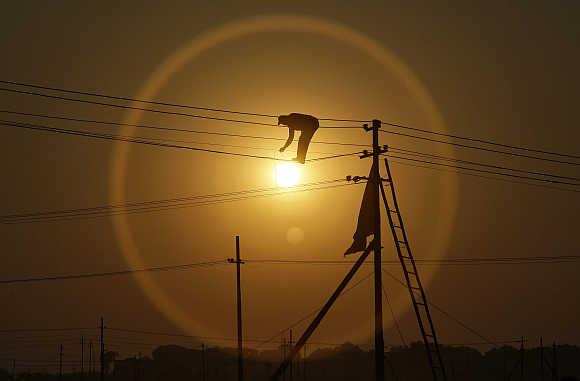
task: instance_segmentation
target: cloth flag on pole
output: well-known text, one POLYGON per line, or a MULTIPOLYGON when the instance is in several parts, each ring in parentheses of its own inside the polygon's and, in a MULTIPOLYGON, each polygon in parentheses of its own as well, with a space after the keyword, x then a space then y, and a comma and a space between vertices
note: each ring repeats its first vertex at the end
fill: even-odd
POLYGON ((357 227, 353 237, 353 243, 346 251, 344 255, 353 254, 365 250, 367 246, 367 237, 374 234, 374 225, 375 213, 379 212, 378 203, 378 188, 374 179, 375 165, 373 164, 370 171, 363 196, 359 213, 357 227))

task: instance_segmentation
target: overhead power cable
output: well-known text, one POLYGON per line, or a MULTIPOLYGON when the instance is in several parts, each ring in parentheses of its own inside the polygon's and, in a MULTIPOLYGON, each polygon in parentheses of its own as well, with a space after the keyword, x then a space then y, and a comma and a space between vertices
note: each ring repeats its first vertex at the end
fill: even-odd
MULTIPOLYGON (((30 116, 55 119, 87 123, 93 123, 109 125, 130 126, 135 127, 148 128, 157 130, 186 132, 233 137, 248 138, 280 141, 285 139, 280 138, 246 135, 222 133, 164 127, 144 125, 129 124, 88 119, 70 118, 66 117, 42 114, 25 113, 6 110, 0 110, 0 113, 7 113, 17 115, 30 116)), ((508 167, 494 165, 473 161, 462 160, 443 156, 394 147, 389 147, 390 150, 396 153, 405 153, 410 155, 427 157, 485 167, 550 177, 575 180, 580 180, 576 177, 564 176, 543 172, 531 171, 508 167)), ((195 144, 221 146, 240 148, 267 150, 266 148, 204 142, 188 141, 173 139, 148 138, 119 136, 122 138, 142 140, 149 140, 165 142, 177 142, 195 144)), ((320 141, 314 141, 313 144, 324 144, 349 146, 368 147, 368 145, 347 143, 320 141)), ((309 159, 312 161, 325 160, 329 158, 349 156, 354 154, 347 153, 343 154, 331 155, 328 157, 309 159)), ((490 178, 484 176, 478 177, 490 178)))
MULTIPOLYGON (((462 327, 473 334, 487 343, 497 347, 499 347, 499 344, 488 338, 482 334, 459 319, 455 317, 441 307, 436 305, 432 301, 427 300, 426 302, 431 306, 462 327)), ((401 280, 385 269, 383 267, 382 271, 388 276, 394 280, 400 285, 405 288, 408 286, 401 280)))
POLYGON ((389 151, 423 157, 431 158, 464 164, 472 165, 509 171, 556 178, 578 181, 580 181, 580 178, 576 177, 557 175, 550 173, 525 170, 514 168, 483 163, 474 161, 465 160, 439 155, 420 152, 412 150, 397 148, 393 148, 389 147, 389 151))
POLYGON ((405 166, 432 170, 457 174, 467 176, 515 184, 519 184, 542 188, 550 189, 568 192, 580 192, 579 190, 568 188, 551 185, 543 183, 536 183, 529 181, 523 181, 502 177, 497 177, 495 176, 469 172, 468 170, 465 171, 456 169, 452 169, 445 167, 438 167, 436 163, 432 165, 428 164, 422 165, 423 164, 412 163, 395 159, 391 159, 390 162, 405 166))
MULTIPOLYGON (((217 261, 200 262, 125 270, 106 272, 100 272, 46 276, 0 280, 0 284, 5 284, 37 282, 69 280, 127 275, 146 272, 159 272, 188 270, 197 268, 210 267, 222 264, 227 264, 227 260, 215 260, 217 261)), ((430 259, 415 259, 416 263, 422 265, 508 265, 531 264, 547 264, 580 262, 580 256, 575 256, 540 256, 518 257, 493 257, 430 259)), ((267 259, 245 259, 244 263, 251 264, 290 265, 349 265, 355 262, 346 260, 341 261, 335 260, 289 260, 267 259)), ((383 265, 396 265, 399 263, 394 260, 382 260, 383 265)), ((0 333, 7 332, 4 330, 0 330, 0 333)))
MULTIPOLYGON (((0 87, 0 91, 24 95, 34 96, 51 99, 62 100, 72 102, 123 109, 134 110, 152 113, 201 119, 212 120, 242 124, 259 126, 276 127, 280 126, 276 123, 269 123, 237 119, 219 117, 206 115, 195 114, 177 111, 172 111, 133 106, 82 99, 68 97, 21 90, 0 87)), ((358 129, 361 127, 355 126, 321 126, 318 128, 343 129, 358 129)))
MULTIPOLYGON (((0 125, 17 128, 49 132, 53 133, 77 136, 81 136, 93 138, 126 142, 147 145, 169 148, 197 151, 225 155, 279 161, 293 162, 292 160, 284 159, 268 156, 255 155, 217 150, 213 150, 201 148, 166 143, 144 139, 107 134, 102 134, 84 131, 65 129, 42 125, 31 124, 12 121, 0 120, 0 125)), ((314 159, 307 159, 306 162, 319 161, 341 157, 351 156, 358 153, 350 153, 348 154, 333 155, 326 157, 321 157, 314 159)))
POLYGON ((483 173, 491 174, 513 178, 521 179, 530 180, 549 183, 573 186, 580 186, 580 183, 574 183, 563 181, 549 179, 545 179, 536 177, 524 176, 493 171, 481 169, 459 166, 418 159, 406 157, 399 156, 390 154, 382 154, 385 156, 405 160, 416 162, 429 164, 458 169, 478 172, 483 173))
POLYGON ((415 135, 404 133, 382 130, 381 128, 380 132, 395 135, 406 137, 433 142, 444 144, 451 145, 463 148, 478 150, 510 156, 519 157, 543 161, 578 166, 580 165, 580 163, 536 156, 528 155, 520 153, 504 151, 483 147, 470 145, 454 142, 436 139, 415 135))
MULTIPOLYGON (((182 128, 175 128, 141 124, 136 124, 117 122, 89 119, 68 117, 55 115, 21 112, 10 110, 0 110, 0 113, 23 116, 27 116, 50 119, 105 125, 116 126, 122 126, 139 128, 173 132, 198 134, 219 136, 254 139, 272 141, 286 141, 286 138, 281 138, 242 134, 236 134, 211 131, 197 130, 182 128)), ((361 144, 313 140, 310 144, 332 145, 358 147, 368 148, 372 146, 366 144, 361 144)))
MULTIPOLYGON (((294 328, 302 323, 319 312, 323 307, 318 307, 300 318, 276 333, 267 339, 261 342, 255 349, 258 349, 274 340, 281 335, 293 328, 294 328)), ((374 272, 370 272, 352 285, 344 290, 343 292, 338 295, 337 300, 339 299, 357 287, 372 276, 374 272)))
POLYGON ((26 87, 52 91, 64 92, 65 93, 104 98, 148 104, 182 108, 198 110, 224 113, 241 115, 273 118, 277 118, 278 115, 249 112, 238 111, 219 108, 211 108, 180 104, 167 102, 155 101, 125 97, 108 95, 100 93, 82 91, 66 89, 62 88, 45 86, 34 84, 4 80, 0 80, 0 83, 26 87))
MULTIPOLYGON (((46 86, 36 84, 14 81, 4 80, 0 80, 0 83, 10 85, 71 94, 131 102, 154 105, 221 113, 269 118, 276 118, 279 116, 274 114, 251 112, 234 110, 223 108, 204 107, 184 104, 180 104, 172 102, 156 101, 119 96, 109 95, 101 93, 66 89, 60 87, 46 86)), ((402 123, 398 123, 382 120, 381 123, 389 126, 423 133, 486 144, 512 149, 571 158, 580 159, 580 155, 575 155, 521 146, 502 143, 493 140, 477 138, 444 133, 410 126, 402 123)), ((357 123, 371 123, 370 119, 357 119, 331 118, 325 117, 318 120, 327 121, 357 123)), ((361 128, 357 126, 328 126, 328 128, 361 128)), ((3 91, 21 92, 19 90, 7 89, 3 91)), ((45 96, 37 93, 30 93, 30 95, 34 95, 45 96)), ((225 120, 227 121, 242 122, 238 120, 225 120)), ((184 116, 203 117, 203 116, 184 115, 184 116)))
POLYGON ((580 156, 576 155, 560 153, 558 152, 538 149, 520 146, 501 143, 495 141, 456 135, 443 133, 419 128, 411 127, 403 124, 390 122, 382 121, 382 124, 400 128, 434 135, 448 137, 455 139, 464 140, 507 148, 527 151, 532 152, 552 155, 571 158, 580 159, 580 156))
POLYGON ((330 189, 352 185, 354 183, 348 183, 343 179, 316 182, 300 185, 288 190, 281 190, 277 188, 265 188, 217 194, 211 194, 170 199, 107 205, 95 207, 58 210, 41 212, 22 213, 2 216, 2 222, 7 224, 67 220, 71 219, 99 217, 157 211, 162 211, 210 205, 245 200, 255 198, 267 197, 311 191, 330 189))
POLYGON ((33 282, 58 281, 63 280, 80 279, 126 275, 139 273, 162 272, 180 270, 190 270, 196 268, 213 266, 221 264, 226 264, 227 260, 219 260, 215 261, 198 262, 178 265, 151 267, 118 271, 86 273, 80 274, 73 274, 49 276, 32 277, 26 278, 0 280, 0 284, 30 283, 33 282))
MULTIPOLYGON (((493 265, 502 264, 522 264, 545 263, 567 263, 580 261, 580 255, 563 255, 561 256, 531 256, 509 257, 466 257, 450 258, 428 259, 423 258, 415 259, 415 263, 423 265, 484 265, 489 264, 493 265)), ((314 259, 245 259, 244 262, 248 264, 285 265, 350 265, 356 262, 351 260, 336 260, 314 259)), ((382 264, 399 264, 399 260, 383 260, 382 264)))

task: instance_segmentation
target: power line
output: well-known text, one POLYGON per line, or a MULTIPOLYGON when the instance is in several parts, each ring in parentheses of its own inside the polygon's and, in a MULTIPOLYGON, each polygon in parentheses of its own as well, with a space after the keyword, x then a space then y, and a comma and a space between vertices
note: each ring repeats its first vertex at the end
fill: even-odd
MULTIPOLYGON (((154 105, 223 113, 239 115, 252 116, 270 118, 276 118, 280 115, 233 110, 224 108, 213 108, 174 103, 174 102, 155 101, 103 94, 104 93, 81 91, 21 82, 4 80, 0 80, 0 83, 37 89, 61 92, 71 94, 95 97, 154 105)), ((492 145, 501 147, 572 158, 580 159, 580 156, 539 149, 501 143, 488 139, 482 139, 443 133, 415 127, 399 123, 385 121, 381 121, 382 124, 403 129, 429 134, 448 137, 455 139, 463 140, 492 145)), ((369 123, 371 120, 366 119, 318 118, 322 121, 328 121, 358 123, 369 123)), ((361 127, 339 126, 329 126, 326 128, 359 128, 361 127)), ((26 94, 42 96, 55 97, 48 95, 35 93, 21 92, 26 94)), ((6 89, 0 89, 4 91, 22 92, 18 90, 6 89)), ((191 115, 182 115, 187 116, 206 118, 205 116, 191 115)), ((224 120, 235 122, 246 122, 238 120, 224 120)), ((263 125, 278 126, 273 124, 265 124, 263 125)), ((67 98, 63 100, 76 100, 67 98)), ((144 111, 151 111, 148 108, 144 111)), ((113 105, 114 108, 119 105, 113 105)))
MULTIPOLYGON (((286 139, 278 138, 248 135, 222 133, 194 130, 173 128, 138 124, 132 124, 89 119, 74 118, 59 116, 11 111, 9 110, 0 110, 0 113, 6 113, 16 115, 37 117, 62 120, 86 123, 90 123, 133 127, 167 131, 184 132, 232 137, 251 138, 256 139, 281 141, 286 139)), ((556 175, 550 173, 530 171, 514 168, 487 164, 479 162, 463 160, 401 148, 389 147, 390 150, 397 152, 397 151, 409 154, 429 157, 473 165, 538 175, 559 178, 575 180, 580 180, 575 177, 556 175)), ((268 149, 255 147, 230 145, 206 142, 190 142, 181 140, 177 140, 153 138, 145 138, 150 140, 173 141, 183 143, 202 144, 240 148, 261 149, 266 150, 268 149)), ((349 146, 368 147, 367 145, 334 142, 316 141, 311 142, 317 144, 345 145, 349 146)), ((126 138, 136 138, 134 137, 123 137, 126 138)), ((349 154, 344 154, 344 156, 349 156, 349 154)))
MULTIPOLYGON (((262 159, 277 161, 293 162, 292 160, 284 159, 268 156, 264 156, 217 150, 213 150, 195 147, 166 143, 162 142, 108 134, 101 134, 83 131, 58 128, 42 125, 37 125, 11 121, 0 120, 0 124, 5 126, 32 130, 49 132, 68 135, 89 137, 93 138, 126 142, 170 148, 180 149, 225 155, 262 159)), ((306 162, 315 161, 319 161, 354 155, 357 153, 350 153, 348 154, 334 155, 305 160, 306 162)))
POLYGON ((0 333, 28 332, 59 332, 74 331, 97 330, 97 327, 66 327, 64 328, 60 327, 55 328, 22 328, 4 329, 0 329, 0 333))
POLYGON ((573 186, 579 186, 580 184, 556 180, 538 178, 536 177, 523 176, 514 174, 510 174, 494 171, 465 167, 446 164, 423 160, 406 157, 399 156, 388 154, 382 154, 385 156, 394 158, 399 159, 412 161, 416 162, 429 164, 452 168, 473 171, 483 173, 491 174, 513 178, 523 179, 549 183, 556 184, 568 185, 573 186))
POLYGON ((526 185, 531 186, 556 190, 562 191, 573 192, 580 192, 574 189, 566 188, 540 183, 535 183, 527 181, 519 181, 514 179, 510 179, 502 177, 487 176, 482 174, 473 173, 466 171, 441 168, 434 166, 424 165, 411 163, 394 159, 391 162, 406 166, 427 169, 442 172, 456 173, 457 174, 474 177, 503 182, 509 183, 526 185))
MULTIPOLYGON (((409 154, 436 158, 444 160, 486 167, 544 176, 558 178, 580 180, 575 177, 564 176, 541 172, 530 171, 513 168, 457 159, 410 150, 392 147, 391 150, 396 151, 404 152, 409 154)), ((70 118, 6 111, 0 111, 3 112, 36 116, 93 123, 100 123, 122 125, 127 125, 129 124, 70 118)), ((116 140, 120 139, 137 143, 147 140, 168 141, 168 139, 150 138, 140 138, 110 135, 106 135, 108 138, 116 140)), ((276 158, 256 155, 250 155, 238 153, 226 153, 225 151, 205 150, 207 152, 238 155, 236 156, 255 157, 264 159, 279 160, 284 160, 276 158)), ((358 153, 354 152, 352 153, 338 154, 325 157, 310 159, 306 161, 317 161, 350 156, 358 153)), ((90 132, 71 130, 65 130, 61 133, 69 132, 86 136, 101 138, 105 138, 105 136, 90 132)), ((272 138, 241 135, 214 133, 209 134, 268 139, 280 140, 276 138, 272 138)), ((473 170, 480 172, 496 174, 502 176, 508 175, 495 172, 483 171, 475 169, 462 167, 451 167, 460 169, 473 170)), ((57 132, 64 129, 56 129, 51 127, 41 126, 37 126, 43 131, 57 132)), ((129 125, 130 126, 138 126, 158 129, 183 131, 185 130, 138 125, 129 125)), ((20 122, 8 121, 11 126, 29 125, 20 122)), ((175 148, 181 148, 197 150, 202 150, 204 149, 171 145, 175 148)), ((190 142, 194 144, 198 144, 221 145, 216 143, 198 142, 190 142)), ((334 144, 347 145, 346 143, 324 142, 316 142, 323 144, 334 144)), ((544 181, 541 179, 515 176, 520 178, 538 181, 544 181)), ((443 164, 424 161, 424 163, 447 166, 443 164)), ((206 132, 187 130, 189 132, 204 133, 206 132)), ((258 147, 245 147, 237 146, 240 148, 250 148, 255 149, 258 147)), ((577 184, 561 183, 568 185, 575 185, 577 184)), ((407 158, 401 158, 407 160, 414 160, 407 158)), ((233 145, 222 145, 225 146, 235 146, 233 145)), ((161 145, 158 144, 150 143, 156 145, 161 145)), ((356 145, 359 146, 367 146, 363 145, 356 145)))
POLYGON ((0 80, 0 83, 46 90, 62 92, 72 94, 90 96, 111 99, 135 102, 147 104, 166 106, 199 110, 233 114, 241 115, 273 118, 277 118, 278 115, 258 113, 238 111, 218 108, 212 108, 188 105, 166 102, 145 100, 126 97, 107 95, 100 93, 82 91, 66 89, 62 88, 45 86, 34 84, 4 80, 0 80))
MULTIPOLYGON (((320 311, 322 307, 318 307, 300 318, 275 334, 263 341, 258 345, 256 349, 258 349, 264 345, 267 344, 286 332, 302 323, 309 318, 313 316, 320 311)), ((372 276, 374 272, 371 272, 365 276, 348 288, 347 288, 340 294, 339 294, 337 299, 340 298, 357 287, 372 276)))
POLYGON ((567 154, 544 150, 526 147, 501 143, 495 141, 468 137, 455 135, 432 131, 424 129, 413 127, 408 126, 403 124, 383 121, 381 121, 382 124, 400 128, 439 136, 451 137, 450 138, 463 140, 492 145, 507 148, 522 150, 538 153, 553 155, 578 159, 580 159, 580 156, 576 155, 567 154))
POLYGON ((580 181, 580 178, 567 176, 557 175, 551 173, 531 171, 508 167, 489 164, 473 161, 458 159, 446 156, 425 153, 412 150, 397 148, 392 148, 390 147, 388 148, 396 153, 400 153, 432 158, 459 163, 497 169, 530 174, 535 175, 558 178, 571 180, 580 181))
MULTIPOLYGON (((102 102, 91 100, 74 98, 47 94, 30 91, 26 91, 0 87, 0 91, 14 93, 24 95, 28 95, 52 99, 102 106, 123 109, 127 109, 147 112, 168 115, 210 120, 215 120, 219 121, 258 126, 276 127, 280 126, 277 124, 260 122, 238 119, 226 118, 204 115, 173 111, 155 109, 133 106, 102 102)), ((320 126, 319 128, 342 129, 359 128, 361 127, 349 126, 320 126)))
MULTIPOLYGON (((487 343, 497 347, 499 346, 499 344, 489 339, 482 334, 459 319, 453 316, 449 313, 439 306, 435 305, 432 301, 426 301, 428 304, 458 324, 462 327, 470 332, 487 343)), ((382 271, 387 275, 394 280, 400 285, 405 288, 407 288, 404 282, 383 268, 382 271)))
POLYGON ((106 205, 95 207, 58 210, 39 212, 24 213, 2 216, 2 222, 10 224, 31 222, 54 221, 73 219, 83 217, 94 217, 113 216, 123 214, 170 210, 202 206, 245 200, 255 198, 268 197, 317 190, 323 190, 352 185, 352 183, 345 183, 344 179, 315 182, 294 187, 290 190, 281 190, 278 188, 266 188, 224 193, 203 195, 161 200, 148 201, 135 203, 117 204, 106 205), (324 185, 339 182, 343 182, 343 184, 333 185, 324 185), (271 190, 276 192, 268 193, 261 193, 271 191, 271 190), (236 197, 222 198, 226 196, 234 196, 236 197))
MULTIPOLYGON (((0 284, 26 283, 35 282, 54 281, 69 280, 127 275, 146 272, 159 272, 188 270, 196 268, 211 267, 218 265, 228 263, 224 260, 217 260, 213 261, 200 262, 135 269, 122 270, 118 271, 85 273, 77 274, 69 274, 53 276, 40 276, 36 277, 0 280, 0 284)), ((538 256, 516 257, 487 257, 465 258, 429 259, 417 259, 415 262, 422 265, 493 265, 538 264, 571 263, 580 261, 580 255, 572 256, 538 256)), ((250 264, 293 265, 346 265, 354 263, 353 261, 323 260, 295 260, 273 259, 244 259, 245 263, 250 264)), ((382 260, 383 265, 395 265, 399 263, 394 260, 382 260)), ((17 332, 9 330, 0 330, 0 333, 5 332, 17 332)), ((68 330, 81 330, 76 328, 68 330)))
POLYGON ((115 276, 149 272, 160 272, 180 270, 188 270, 200 267, 206 267, 228 263, 224 260, 218 260, 216 261, 198 262, 179 265, 162 266, 137 269, 133 269, 117 271, 103 272, 98 272, 79 274, 72 274, 53 276, 46 276, 25 278, 2 280, 0 280, 0 284, 30 283, 33 282, 58 281, 63 280, 80 279, 115 276))
MULTIPOLYGON (((119 208, 123 208, 124 209, 132 207, 144 206, 153 204, 170 203, 212 198, 238 195, 251 193, 255 193, 280 190, 279 187, 270 187, 266 188, 261 188, 222 193, 218 193, 199 195, 182 197, 148 201, 124 203, 120 204, 111 204, 85 208, 66 209, 41 212, 24 213, 5 215, 0 218, 7 219, 44 216, 59 214, 94 211, 98 211, 119 208)), ((294 186, 291 188, 298 188, 346 181, 343 179, 334 179, 332 180, 323 180, 294 186)))
MULTIPOLYGON (((415 262, 422 265, 441 265, 445 264, 456 265, 472 265, 495 264, 516 264, 539 263, 554 263, 575 262, 580 261, 580 255, 565 255, 561 256, 532 256, 510 257, 465 257, 451 258, 429 259, 415 259, 415 262)), ((355 262, 351 260, 335 260, 313 259, 244 259, 245 263, 250 264, 294 265, 349 265, 355 262)), ((399 264, 399 260, 383 260, 382 263, 387 264, 399 264)))
POLYGON ((383 133, 407 137, 422 140, 444 144, 451 145, 463 148, 467 148, 506 155, 531 159, 549 162, 578 166, 580 163, 560 160, 535 156, 512 152, 503 151, 484 147, 481 147, 464 144, 420 136, 392 131, 380 130, 383 133))
MULTIPOLYGON (((142 124, 136 124, 89 119, 68 117, 55 115, 21 112, 10 110, 0 110, 1 113, 24 116, 28 116, 51 119, 70 121, 75 122, 99 124, 103 125, 122 126, 149 129, 165 131, 211 135, 219 136, 245 138, 264 140, 285 141, 287 140, 283 138, 270 137, 242 134, 237 134, 208 131, 187 129, 166 127, 142 124)), ((319 141, 314 140, 309 144, 333 145, 359 147, 363 147, 367 148, 370 146, 366 144, 344 143, 339 142, 319 141)))

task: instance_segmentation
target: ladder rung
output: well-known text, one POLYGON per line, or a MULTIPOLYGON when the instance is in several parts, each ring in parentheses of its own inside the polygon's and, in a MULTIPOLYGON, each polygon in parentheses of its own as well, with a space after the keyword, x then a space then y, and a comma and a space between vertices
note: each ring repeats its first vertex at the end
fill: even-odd
POLYGON ((409 256, 401 255, 401 257, 407 259, 412 260, 413 258, 409 256))
POLYGON ((402 241, 398 240, 397 242, 400 244, 403 244, 408 245, 406 241, 402 241))
POLYGON ((413 286, 410 286, 411 289, 417 290, 421 290, 421 288, 413 286))
POLYGON ((414 275, 414 276, 418 275, 414 272, 409 271, 406 273, 414 275))
POLYGON ((398 225, 393 225, 394 228, 402 229, 402 227, 398 225))
POLYGON ((425 303, 421 302, 415 302, 415 304, 423 306, 425 306, 425 303))
POLYGON ((395 214, 399 214, 399 212, 398 211, 389 209, 389 212, 395 214))

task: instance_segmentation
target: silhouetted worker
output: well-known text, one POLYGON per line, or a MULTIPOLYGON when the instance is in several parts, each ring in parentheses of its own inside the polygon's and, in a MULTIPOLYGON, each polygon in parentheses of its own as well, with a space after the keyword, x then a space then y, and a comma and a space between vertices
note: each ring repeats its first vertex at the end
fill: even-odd
POLYGON ((288 138, 284 146, 280 148, 280 152, 284 152, 287 147, 293 142, 294 136, 294 132, 297 130, 301 132, 298 143, 297 156, 294 160, 298 161, 300 163, 304 164, 309 144, 314 134, 319 127, 319 123, 318 119, 310 115, 296 113, 292 113, 288 115, 282 115, 278 117, 278 125, 288 126, 289 132, 288 138))

